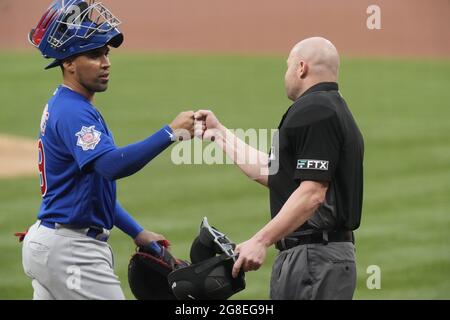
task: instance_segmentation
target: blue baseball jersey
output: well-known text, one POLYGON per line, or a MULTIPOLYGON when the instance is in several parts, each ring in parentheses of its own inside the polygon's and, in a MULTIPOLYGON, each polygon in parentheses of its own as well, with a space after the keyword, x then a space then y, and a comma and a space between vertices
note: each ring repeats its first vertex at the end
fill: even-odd
POLYGON ((45 108, 42 117, 38 144, 39 150, 39 165, 42 202, 38 218, 46 221, 82 227, 94 226, 113 229, 116 199, 116 181, 109 181, 94 171, 91 166, 93 161, 100 156, 116 148, 113 137, 101 115, 87 98, 64 86, 59 86, 45 108))

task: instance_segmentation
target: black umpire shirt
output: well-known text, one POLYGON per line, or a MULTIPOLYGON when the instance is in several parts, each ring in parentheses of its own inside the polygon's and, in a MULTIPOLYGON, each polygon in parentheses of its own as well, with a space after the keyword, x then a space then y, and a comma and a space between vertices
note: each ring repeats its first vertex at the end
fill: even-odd
POLYGON ((270 193, 270 202, 272 218, 277 214, 291 195, 299 186, 301 182, 309 180, 329 183, 325 201, 307 222, 298 229, 299 231, 308 229, 327 230, 353 230, 359 227, 361 217, 363 190, 363 162, 364 144, 362 135, 346 103, 339 92, 337 83, 331 82, 325 82, 314 85, 301 95, 285 113, 279 125, 277 134, 274 138, 269 158, 269 174, 268 182, 270 193))

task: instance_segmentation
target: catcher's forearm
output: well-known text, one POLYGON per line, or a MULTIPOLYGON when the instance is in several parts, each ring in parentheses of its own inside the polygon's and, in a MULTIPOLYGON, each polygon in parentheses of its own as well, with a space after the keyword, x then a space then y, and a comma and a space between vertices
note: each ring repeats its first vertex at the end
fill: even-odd
POLYGON ((168 126, 166 126, 161 129, 142 141, 110 151, 99 157, 94 163, 94 170, 108 180, 116 180, 133 174, 141 169, 149 162, 167 148, 172 142, 172 129, 168 126))
POLYGON ((144 230, 144 229, 126 210, 122 208, 118 201, 116 202, 115 211, 115 219, 114 223, 116 227, 117 227, 132 238, 134 239, 140 232, 144 230))
POLYGON ((222 149, 233 161, 241 170, 245 174, 251 179, 265 186, 268 186, 268 178, 267 174, 268 160, 268 154, 258 150, 247 144, 225 127, 221 126, 215 141, 222 149))

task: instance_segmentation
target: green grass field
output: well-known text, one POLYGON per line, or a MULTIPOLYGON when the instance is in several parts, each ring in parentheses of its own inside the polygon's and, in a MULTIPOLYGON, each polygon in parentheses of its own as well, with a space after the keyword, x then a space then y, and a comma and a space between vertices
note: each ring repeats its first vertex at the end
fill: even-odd
MULTIPOLYGON (((340 88, 354 114, 364 135, 366 144, 364 209, 361 227, 357 232, 358 281, 355 299, 450 299, 450 293, 450 61, 344 59, 341 67, 340 88), (367 269, 371 264, 381 267, 381 290, 370 290, 366 287, 367 269)), ((108 92, 97 96, 96 103, 112 130, 119 145, 124 145, 145 137, 173 119, 179 111, 187 109, 211 108, 225 125, 231 128, 276 128, 281 116, 290 104, 284 94, 285 57, 192 56, 125 54, 112 52, 112 79, 108 92)), ((232 165, 199 165, 177 166, 170 162, 170 148, 137 174, 118 182, 118 196, 122 203, 146 228, 164 234, 173 244, 173 253, 180 258, 188 258, 189 248, 203 216, 237 242, 244 241, 266 223, 269 217, 268 191, 248 180, 232 165)), ((0 53, 0 132, 33 138, 37 135, 42 109, 61 78, 58 70, 43 72, 44 62, 37 53, 0 53)), ((0 180, 0 299, 29 299, 32 295, 31 283, 21 270, 21 246, 12 234, 34 223, 40 200, 37 177, 0 180)), ((276 250, 271 249, 264 266, 257 272, 247 273, 247 289, 232 298, 238 299, 267 299, 271 264, 276 250)), ((134 249, 132 241, 115 229, 110 242, 115 252, 116 270, 128 299, 133 298, 127 283, 127 262, 134 249)))

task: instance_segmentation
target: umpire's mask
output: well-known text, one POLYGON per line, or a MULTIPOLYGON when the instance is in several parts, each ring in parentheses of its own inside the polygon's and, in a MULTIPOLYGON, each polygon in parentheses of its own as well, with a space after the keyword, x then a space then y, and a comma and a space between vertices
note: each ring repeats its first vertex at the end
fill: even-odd
POLYGON ((195 239, 192 244, 190 254, 192 265, 171 272, 168 276, 169 283, 176 298, 180 300, 190 299, 201 300, 209 300, 213 299, 220 300, 228 299, 229 297, 245 288, 245 276, 243 271, 241 270, 237 278, 233 278, 231 274, 236 257, 234 252, 235 244, 231 242, 227 236, 209 225, 206 216, 201 223, 199 235, 195 239))

